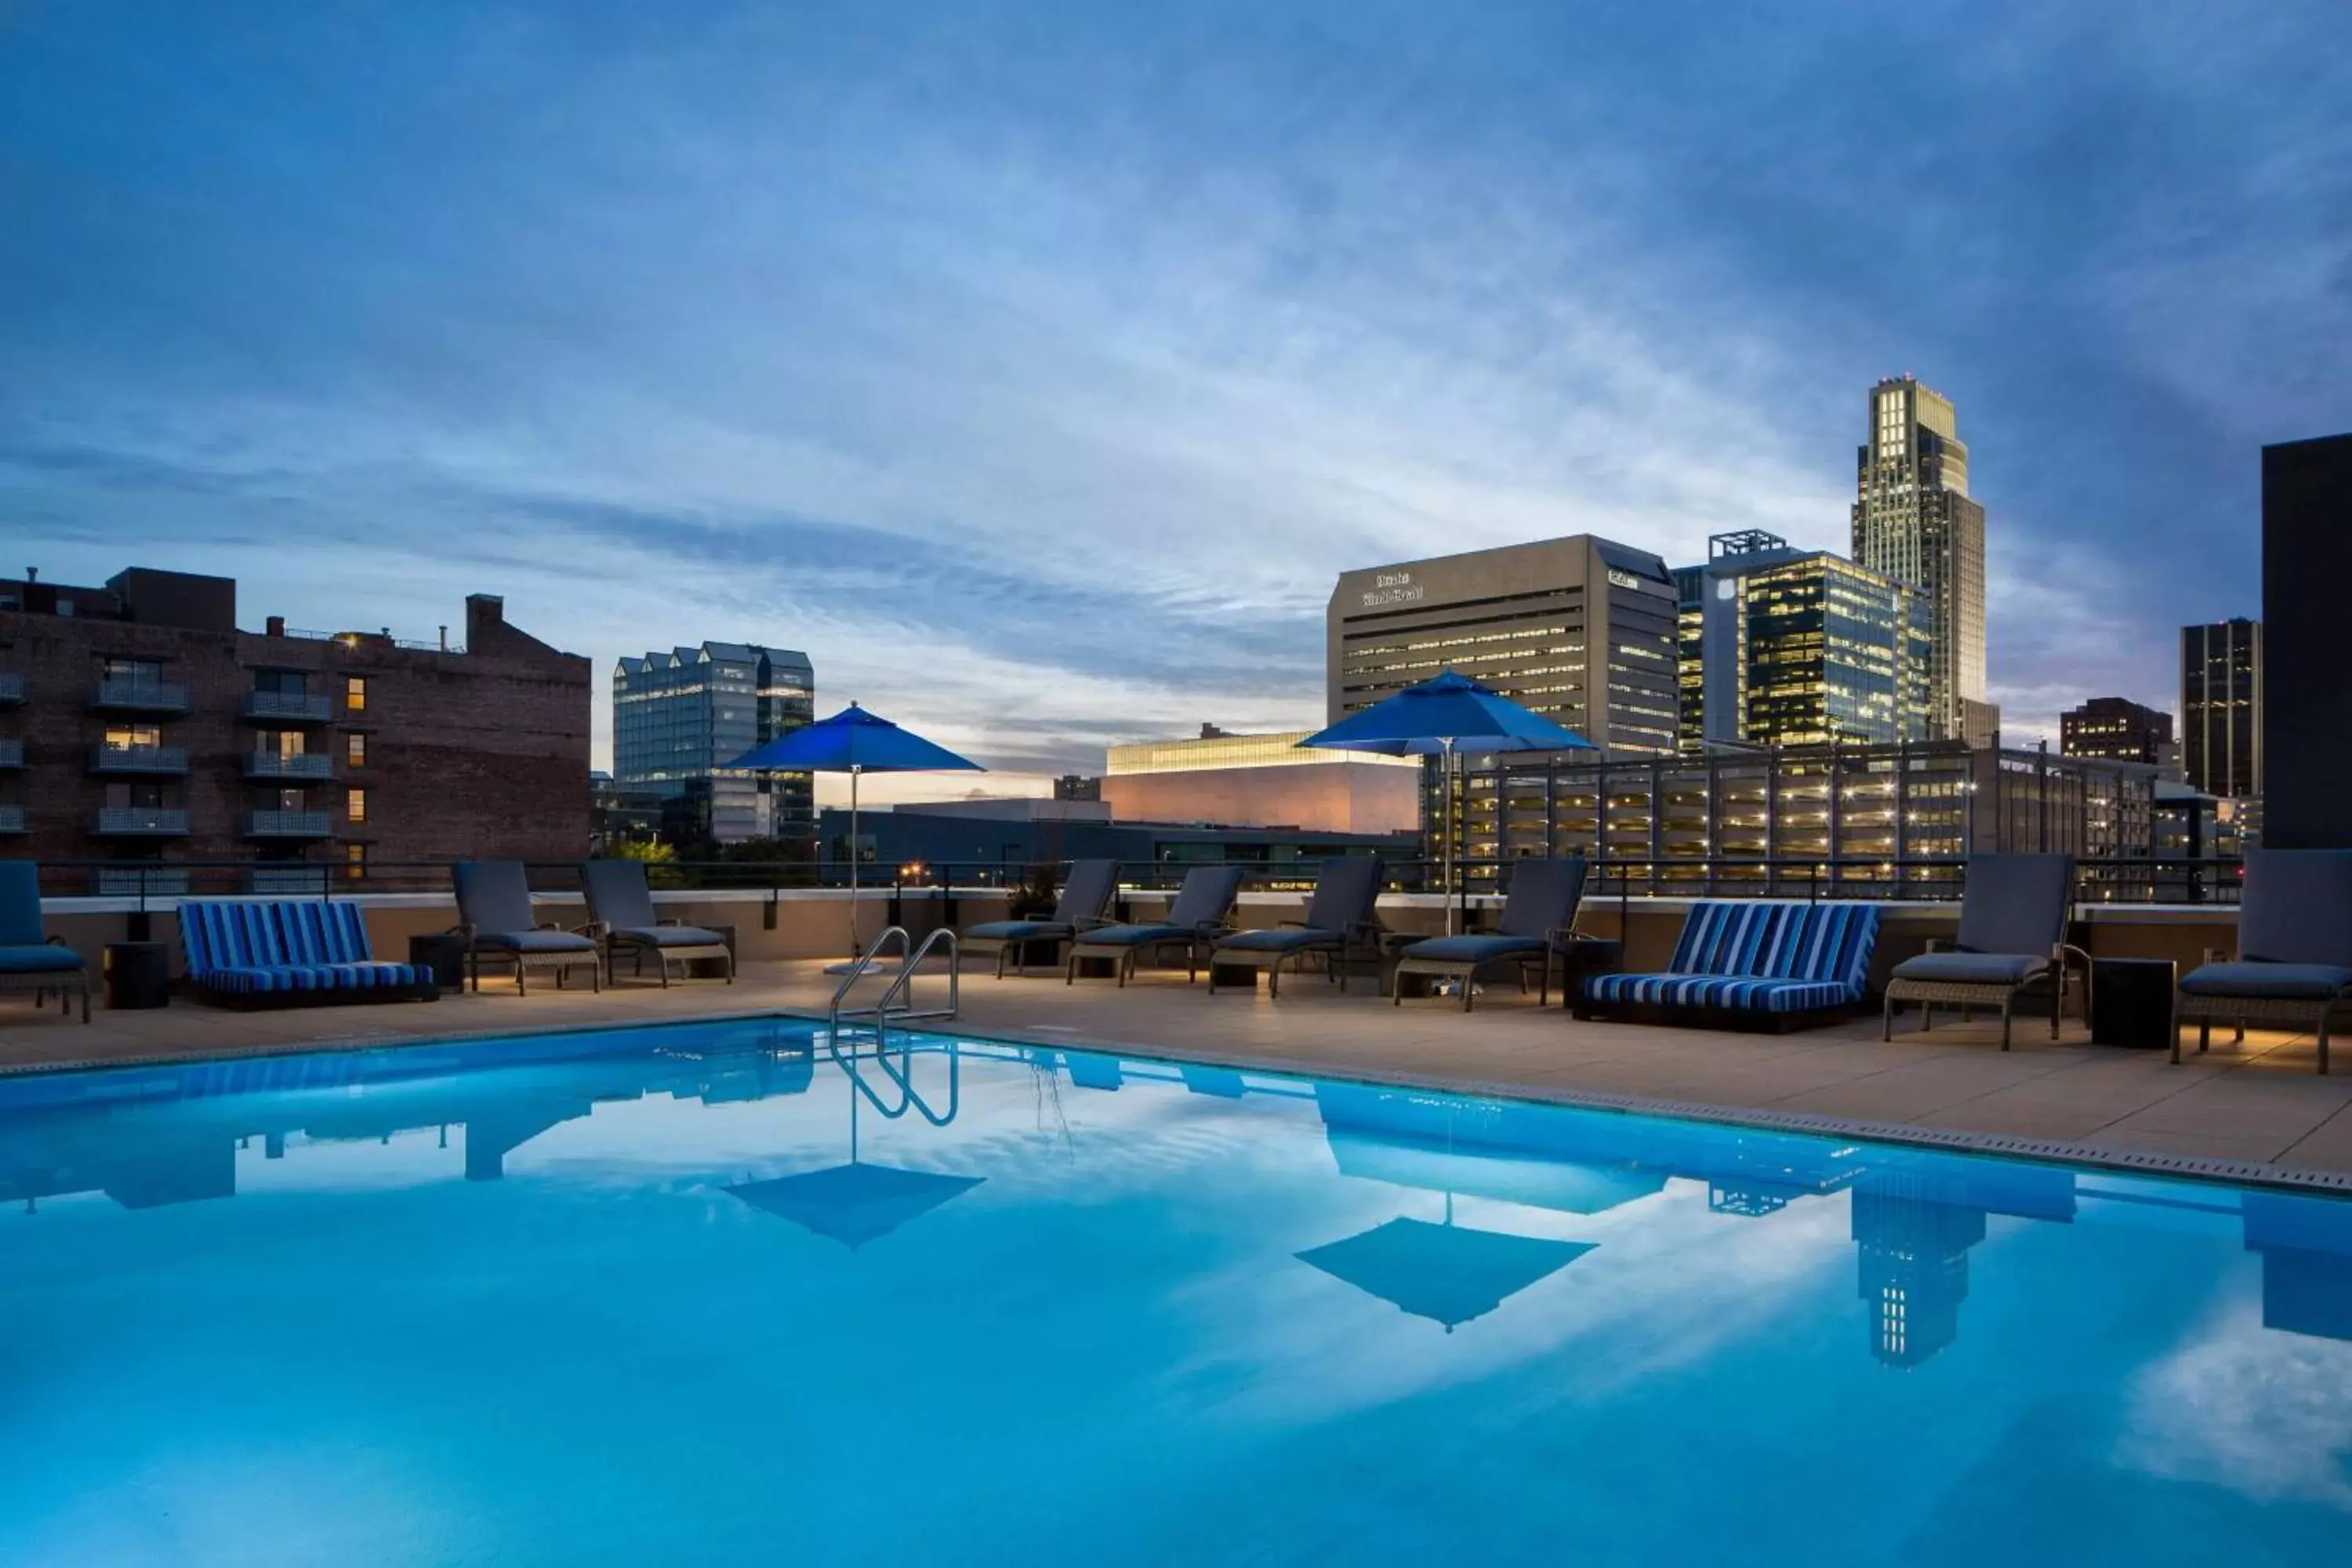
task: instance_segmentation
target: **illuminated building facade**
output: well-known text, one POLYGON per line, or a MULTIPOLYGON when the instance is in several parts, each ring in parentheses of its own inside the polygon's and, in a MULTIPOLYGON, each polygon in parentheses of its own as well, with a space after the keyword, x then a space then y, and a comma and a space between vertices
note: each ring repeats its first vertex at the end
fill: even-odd
POLYGON ((1199 736, 1110 746, 1099 795, 1118 821, 1297 828, 1337 833, 1383 834, 1415 831, 1420 825, 1422 773, 1419 759, 1298 746, 1311 731, 1238 735, 1204 724, 1199 736))
POLYGON ((2129 761, 2160 765, 2167 762, 2172 744, 2172 719, 2169 714, 2119 697, 2095 698, 2061 715, 2062 751, 2066 756, 2129 761))
POLYGON ((808 774, 757 774, 727 769, 725 763, 759 745, 808 723, 813 717, 814 675, 805 654, 744 644, 708 642, 619 660, 614 674, 614 784, 622 790, 677 798, 691 805, 692 834, 720 845, 807 836, 814 827, 814 782, 808 774))
POLYGON ((1908 376, 1881 381, 1871 390, 1869 439, 1857 449, 1857 497, 1852 508, 1853 560, 1868 569, 1916 589, 1925 600, 1930 644, 1927 722, 1929 739, 1969 737, 1985 742, 1988 719, 1984 512, 1969 495, 1968 448, 1958 437, 1955 409, 1948 400, 1908 376))
POLYGON ((2230 798, 2259 797, 2263 792, 2263 627, 2260 622, 2237 617, 2225 622, 2184 627, 2181 647, 2181 738, 2186 783, 2209 795, 2230 798))

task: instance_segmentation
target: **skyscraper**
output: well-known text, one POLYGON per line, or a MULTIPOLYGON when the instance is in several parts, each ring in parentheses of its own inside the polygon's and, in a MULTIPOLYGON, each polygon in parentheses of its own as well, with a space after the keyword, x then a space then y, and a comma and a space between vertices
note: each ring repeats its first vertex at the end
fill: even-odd
POLYGON ((2226 622, 2183 627, 2181 649, 2181 729, 2186 783, 2207 794, 2225 797, 2259 797, 2263 793, 2263 629, 2261 622, 2235 617, 2226 622))
POLYGON ((699 832, 717 844, 804 836, 814 827, 813 780, 806 774, 756 774, 729 770, 724 764, 754 747, 812 721, 814 677, 804 653, 741 644, 709 642, 619 660, 614 675, 614 778, 616 787, 681 799, 699 832))
POLYGON ((1969 495, 1968 450, 1957 436, 1956 414, 1950 401, 1908 376, 1880 381, 1870 393, 1869 439, 1858 448, 1857 498, 1852 509, 1853 558, 1862 565, 1916 588, 1925 598, 1930 638, 1927 731, 1932 739, 1960 738, 1983 728, 1986 699, 1987 679, 1984 512, 1969 495))
POLYGON ((2165 764, 2173 742, 2171 715, 2120 697, 2094 698, 2061 715, 2062 753, 2070 756, 2165 764))

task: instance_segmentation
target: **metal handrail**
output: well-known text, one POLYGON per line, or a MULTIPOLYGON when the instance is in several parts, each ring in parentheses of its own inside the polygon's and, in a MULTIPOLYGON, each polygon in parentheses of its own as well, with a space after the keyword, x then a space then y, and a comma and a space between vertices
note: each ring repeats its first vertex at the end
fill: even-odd
POLYGON ((849 992, 856 983, 868 973, 895 936, 898 941, 902 958, 911 950, 911 937, 903 926, 892 925, 883 931, 872 945, 852 962, 836 988, 829 1006, 829 1026, 836 1032, 846 1011, 843 1005, 849 992))
POLYGON ((887 927, 871 946, 853 962, 836 988, 829 1008, 829 1026, 836 1031, 844 1018, 870 1018, 878 1026, 894 1019, 955 1017, 960 1010, 960 960, 954 931, 945 926, 933 930, 917 946, 903 925, 887 927), (949 960, 949 999, 945 1009, 918 1009, 904 1005, 918 967, 944 938, 949 960), (901 958, 900 966, 874 1006, 850 1009, 844 1005, 854 984, 870 973, 895 936, 901 958), (894 998, 903 1004, 893 1008, 894 998))
POLYGON ((944 939, 948 961, 948 1003, 946 1008, 919 1011, 902 1006, 895 1016, 901 1017, 956 1017, 960 1010, 960 953, 956 931, 943 925, 930 931, 908 956, 875 1008, 877 1020, 887 1015, 892 997, 910 998, 912 982, 924 960, 944 939))

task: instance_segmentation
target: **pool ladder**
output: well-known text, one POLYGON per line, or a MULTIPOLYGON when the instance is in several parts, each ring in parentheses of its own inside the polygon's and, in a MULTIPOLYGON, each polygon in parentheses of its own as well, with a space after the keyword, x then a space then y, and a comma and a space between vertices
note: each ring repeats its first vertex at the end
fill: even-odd
POLYGON ((830 1005, 830 1023, 836 1032, 845 1020, 869 1020, 877 1025, 917 1019, 957 1017, 960 1007, 960 960, 955 931, 944 926, 930 931, 918 946, 903 926, 887 927, 870 948, 854 962, 840 981, 830 1005), (948 964, 946 1006, 925 1009, 912 1005, 912 984, 924 960, 943 943, 948 964), (850 1007, 845 1005, 854 985, 871 972, 895 941, 901 962, 879 998, 872 1006, 850 1007))

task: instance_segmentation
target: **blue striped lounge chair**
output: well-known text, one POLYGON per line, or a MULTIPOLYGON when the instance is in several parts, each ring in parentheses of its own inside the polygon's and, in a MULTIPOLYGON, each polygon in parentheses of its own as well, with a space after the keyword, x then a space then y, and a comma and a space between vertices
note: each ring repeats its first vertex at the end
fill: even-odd
POLYGON ((1255 966, 1267 972, 1269 998, 1278 996, 1279 974, 1286 959, 1297 969, 1310 954, 1322 954, 1328 975, 1346 990, 1346 960, 1356 951, 1377 951, 1376 903, 1386 868, 1378 855, 1334 857, 1322 861, 1303 920, 1275 928, 1237 931, 1220 940, 1210 955, 1209 990, 1215 994, 1220 966, 1255 966))
POLYGON ((525 868, 520 860, 458 862, 451 868, 460 921, 457 932, 465 941, 471 987, 478 994, 483 957, 513 964, 519 994, 527 992, 527 973, 533 968, 553 971, 560 988, 571 968, 585 965, 591 973, 593 989, 601 991, 602 962, 598 944, 588 935, 536 921, 525 868))
POLYGON ((1847 1014, 1864 1000, 1881 911, 1869 903, 1767 901, 1701 902, 1692 905, 1667 971, 1650 973, 1610 973, 1587 976, 1577 1016, 1614 1016, 1707 1026, 1762 1026, 1782 1030, 1825 1022, 1847 1014))
POLYGON ((354 904, 310 900, 188 900, 179 904, 178 923, 187 982, 200 995, 215 1003, 244 1007, 338 1003, 438 999, 430 966, 374 960, 362 910, 354 904))
POLYGON ((734 979, 733 953, 723 932, 658 920, 642 861, 601 858, 582 863, 580 870, 592 931, 604 941, 606 969, 617 977, 615 963, 624 951, 632 954, 638 973, 646 955, 656 957, 664 988, 668 987, 670 965, 677 963, 683 975, 694 961, 720 963, 728 984, 734 979))
POLYGON ((1187 984, 1197 978, 1198 961, 1204 946, 1230 930, 1230 918, 1243 876, 1242 867, 1197 867, 1189 870, 1163 921, 1105 926, 1078 932, 1069 947, 1066 967, 1066 984, 1074 983, 1081 958, 1108 959, 1120 987, 1131 978, 1142 952, 1181 944, 1187 950, 1187 984))
POLYGON ((37 1008, 45 1005, 48 993, 58 993, 62 1009, 69 1018, 72 992, 81 993, 83 1023, 89 1023, 91 976, 88 963, 77 951, 45 931, 36 862, 26 860, 0 861, 0 990, 33 992, 37 1008))
POLYGON ((1083 859, 1073 862, 1050 919, 1016 919, 979 923, 959 933, 959 952, 994 952, 996 978, 1003 978, 1009 956, 1033 942, 1066 945, 1082 931, 1110 923, 1104 918, 1116 895, 1118 861, 1112 859, 1083 859))
POLYGON ((1519 970, 1522 993, 1528 966, 1537 967, 1542 975, 1539 1004, 1548 1004, 1552 962, 1569 941, 1586 880, 1586 867, 1581 856, 1563 858, 1522 858, 1510 862, 1510 882, 1504 910, 1496 931, 1436 937, 1411 944, 1400 953, 1391 986, 1392 1001, 1401 1006, 1409 976, 1453 980, 1460 985, 1462 1010, 1471 1011, 1478 971, 1507 963, 1519 970))

